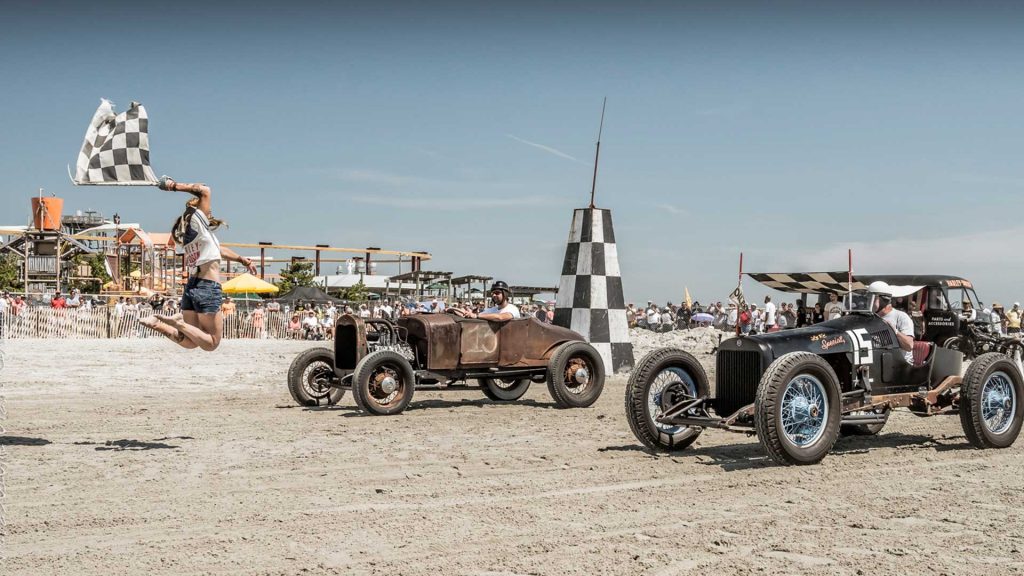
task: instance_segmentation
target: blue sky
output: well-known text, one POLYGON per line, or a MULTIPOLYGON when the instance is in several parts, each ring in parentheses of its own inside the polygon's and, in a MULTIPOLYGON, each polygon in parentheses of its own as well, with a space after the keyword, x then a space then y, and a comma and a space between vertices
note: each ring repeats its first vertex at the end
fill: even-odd
POLYGON ((627 300, 680 300, 684 285, 699 299, 724 299, 735 283, 737 254, 743 250, 749 271, 844 269, 847 248, 854 248, 856 270, 878 273, 951 273, 971 277, 984 301, 1022 299, 1024 267, 1018 254, 1022 236, 1024 57, 1024 6, 1007 3, 666 3, 634 2, 486 3, 70 3, 9 1, 0 24, 2 92, 6 106, 0 140, 0 225, 27 222, 29 197, 40 187, 65 198, 68 210, 96 208, 157 231, 167 229, 184 199, 152 188, 73 187, 66 174, 101 96, 124 108, 135 99, 149 110, 153 168, 183 181, 207 181, 215 191, 215 212, 232 223, 223 240, 427 250, 435 255, 427 269, 494 275, 515 284, 556 285, 573 208, 587 203, 601 99, 608 96, 597 197, 598 205, 613 210, 627 300))

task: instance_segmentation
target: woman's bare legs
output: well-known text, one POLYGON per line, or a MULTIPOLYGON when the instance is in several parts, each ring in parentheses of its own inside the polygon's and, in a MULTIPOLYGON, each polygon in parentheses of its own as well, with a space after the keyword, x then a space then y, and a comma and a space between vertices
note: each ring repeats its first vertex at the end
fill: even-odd
POLYGON ((201 314, 191 310, 187 310, 178 315, 171 316, 155 315, 158 320, 170 328, 180 332, 192 343, 205 351, 213 351, 219 346, 223 329, 223 317, 221 312, 201 314))
POLYGON ((199 346, 175 327, 160 321, 155 315, 139 318, 139 323, 165 336, 182 347, 188 349, 193 349, 199 346))

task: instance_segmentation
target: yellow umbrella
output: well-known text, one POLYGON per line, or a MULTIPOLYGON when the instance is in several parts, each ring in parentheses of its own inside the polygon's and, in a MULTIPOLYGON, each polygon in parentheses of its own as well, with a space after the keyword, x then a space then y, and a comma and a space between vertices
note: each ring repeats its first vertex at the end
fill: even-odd
POLYGON ((689 288, 684 286, 685 295, 684 300, 687 306, 688 307, 692 307, 692 302, 691 297, 689 293, 688 289, 689 288))
POLYGON ((222 284, 222 291, 229 294, 252 293, 258 293, 262 294, 271 293, 277 293, 280 288, 248 273, 244 273, 222 284))

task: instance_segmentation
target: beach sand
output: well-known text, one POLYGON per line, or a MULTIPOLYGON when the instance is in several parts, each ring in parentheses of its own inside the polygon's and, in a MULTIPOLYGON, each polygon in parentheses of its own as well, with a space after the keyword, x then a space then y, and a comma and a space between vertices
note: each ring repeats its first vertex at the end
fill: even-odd
MULTIPOLYGON (((306 409, 295 406, 284 385, 285 371, 296 352, 317 343, 231 340, 213 354, 181 351, 159 338, 142 340, 8 341, 2 377, 7 406, 5 574, 109 575, 114 574, 617 574, 1012 574, 1024 570, 1024 440, 1007 450, 980 451, 969 448, 956 417, 919 418, 900 411, 878 437, 843 438, 818 467, 784 468, 769 464, 754 437, 707 430, 690 451, 659 457, 641 450, 624 419, 622 375, 610 379, 596 407, 576 410, 555 410, 544 386, 535 385, 522 401, 498 405, 474 391, 417 393, 407 413, 389 418, 357 415, 348 394, 336 408, 306 409)), ((636 335, 638 348, 646 350, 685 336, 636 335)), ((699 348, 715 340, 711 332, 690 339, 699 348)))

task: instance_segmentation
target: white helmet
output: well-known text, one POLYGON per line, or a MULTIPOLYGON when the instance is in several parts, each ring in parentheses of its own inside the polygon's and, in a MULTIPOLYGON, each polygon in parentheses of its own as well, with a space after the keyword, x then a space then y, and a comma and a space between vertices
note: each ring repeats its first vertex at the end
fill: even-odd
POLYGON ((883 281, 876 281, 871 283, 868 287, 868 292, 871 293, 882 296, 891 297, 892 295, 892 289, 889 284, 883 281))
POLYGON ((890 285, 883 281, 875 281, 870 284, 867 291, 875 296, 875 310, 880 311, 891 304, 892 298, 892 289, 890 285))

